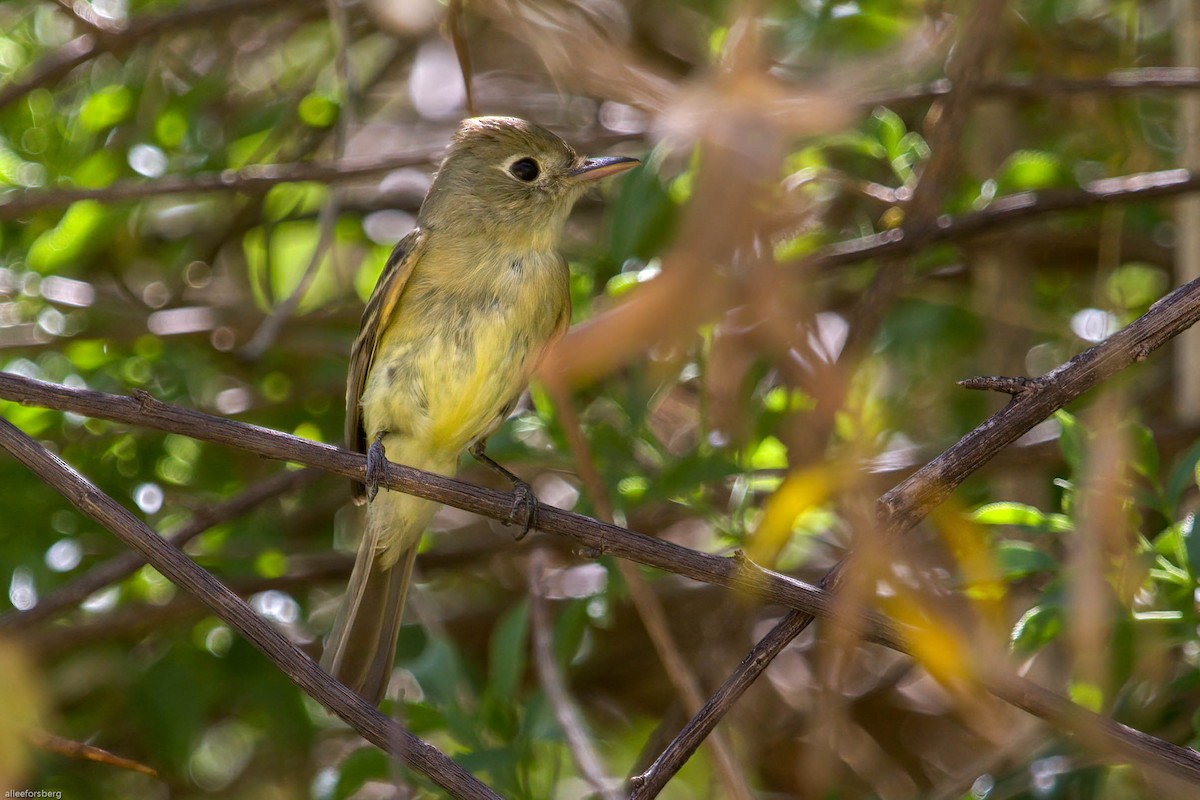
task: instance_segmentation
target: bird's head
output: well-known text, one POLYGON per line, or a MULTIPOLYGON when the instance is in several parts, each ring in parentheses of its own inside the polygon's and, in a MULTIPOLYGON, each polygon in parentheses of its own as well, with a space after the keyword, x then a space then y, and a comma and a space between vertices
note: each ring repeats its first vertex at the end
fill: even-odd
POLYGON ((425 199, 420 215, 420 224, 434 229, 451 226, 509 240, 528 238, 530 249, 553 246, 571 207, 593 181, 628 170, 640 163, 637 159, 622 156, 593 158, 580 157, 561 137, 533 123, 510 117, 479 117, 463 121, 425 199))

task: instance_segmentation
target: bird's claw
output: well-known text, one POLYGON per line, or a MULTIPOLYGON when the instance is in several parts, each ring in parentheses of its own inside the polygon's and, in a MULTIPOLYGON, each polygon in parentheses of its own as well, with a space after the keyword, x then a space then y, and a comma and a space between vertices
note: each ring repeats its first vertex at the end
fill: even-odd
POLYGON ((365 477, 366 494, 369 501, 373 501, 378 493, 379 487, 386 477, 387 471, 387 461, 385 448, 382 442, 383 435, 379 434, 374 440, 368 449, 365 477))
POLYGON ((513 502, 509 520, 505 524, 513 524, 519 520, 522 527, 521 531, 514 536, 515 541, 521 541, 537 523, 539 504, 531 486, 526 481, 516 480, 513 484, 513 502), (523 509, 519 517, 518 508, 523 509))

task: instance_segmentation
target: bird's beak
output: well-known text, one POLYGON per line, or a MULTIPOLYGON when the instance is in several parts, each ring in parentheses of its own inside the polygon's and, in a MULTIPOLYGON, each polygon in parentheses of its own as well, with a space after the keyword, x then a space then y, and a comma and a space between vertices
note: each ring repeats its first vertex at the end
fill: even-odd
POLYGON ((632 157, 612 156, 612 157, 587 158, 579 165, 567 171, 566 177, 573 182, 588 182, 624 172, 640 164, 640 160, 632 157))

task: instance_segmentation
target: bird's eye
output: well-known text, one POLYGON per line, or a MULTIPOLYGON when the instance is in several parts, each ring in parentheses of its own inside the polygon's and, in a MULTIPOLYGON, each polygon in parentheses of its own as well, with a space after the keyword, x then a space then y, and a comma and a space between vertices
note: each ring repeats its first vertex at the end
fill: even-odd
POLYGON ((536 160, 526 157, 518 160, 511 164, 509 168, 510 174, 521 181, 530 182, 536 180, 540 173, 540 169, 536 160))

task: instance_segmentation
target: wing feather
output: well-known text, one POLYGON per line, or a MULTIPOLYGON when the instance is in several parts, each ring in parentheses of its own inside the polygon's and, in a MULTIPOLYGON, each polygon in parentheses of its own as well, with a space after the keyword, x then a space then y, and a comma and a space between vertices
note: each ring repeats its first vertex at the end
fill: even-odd
MULTIPOLYGON (((361 417, 361 399, 380 339, 389 324, 426 241, 425 232, 418 228, 398 242, 388 260, 364 311, 359 332, 352 347, 349 363, 346 394, 345 442, 346 448, 365 453, 368 445, 361 417)), ((353 487, 355 500, 364 498, 364 485, 356 482, 353 487)))

